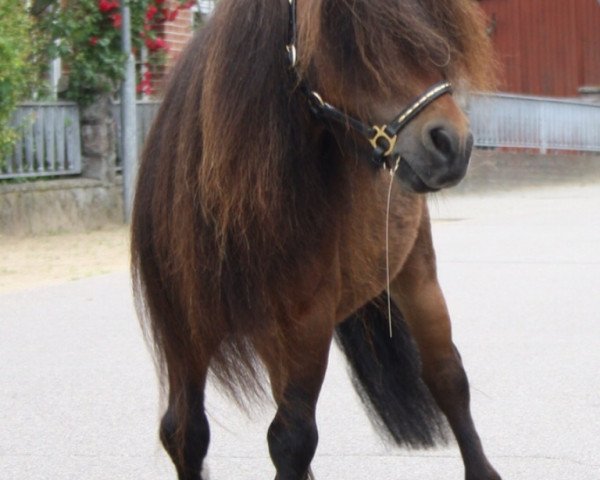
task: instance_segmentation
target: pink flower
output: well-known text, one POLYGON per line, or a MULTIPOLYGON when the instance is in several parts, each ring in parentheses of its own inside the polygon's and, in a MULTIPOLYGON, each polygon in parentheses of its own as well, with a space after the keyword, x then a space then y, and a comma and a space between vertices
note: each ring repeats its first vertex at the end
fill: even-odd
POLYGON ((137 85, 136 89, 137 93, 142 93, 148 95, 152 95, 153 91, 152 85, 146 82, 141 82, 137 85))
POLYGON ((115 9, 119 8, 119 4, 118 1, 104 0, 99 0, 98 4, 99 10, 103 13, 107 13, 115 9))
POLYGON ((166 42, 163 38, 159 37, 154 39, 150 38, 146 38, 145 43, 148 49, 153 52, 159 50, 167 50, 168 46, 166 42))
POLYGON ((153 93, 152 82, 152 75, 150 71, 145 71, 140 82, 138 84, 136 88, 136 92, 149 95, 153 93))
POLYGON ((90 37, 89 42, 92 46, 96 46, 99 40, 98 37, 90 37))
POLYGON ((146 12, 146 17, 147 21, 152 21, 152 20, 158 12, 158 8, 154 5, 150 5, 148 8, 148 10, 146 12))
POLYGON ((122 23, 122 19, 121 14, 115 13, 110 16, 112 20, 112 23, 113 27, 118 28, 120 28, 122 23))
POLYGON ((166 42, 164 38, 160 37, 156 39, 156 44, 158 49, 162 49, 167 50, 168 48, 167 42, 166 42))
POLYGON ((176 10, 168 11, 166 17, 168 21, 175 21, 179 13, 179 11, 177 8, 176 10))

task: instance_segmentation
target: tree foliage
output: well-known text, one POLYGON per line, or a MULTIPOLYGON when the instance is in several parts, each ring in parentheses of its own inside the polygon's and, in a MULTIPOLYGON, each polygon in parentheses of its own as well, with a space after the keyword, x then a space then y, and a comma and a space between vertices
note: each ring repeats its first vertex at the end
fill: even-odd
MULTIPOLYGON (((122 80, 124 71, 124 55, 121 50, 121 13, 119 0, 68 0, 63 8, 47 8, 42 16, 44 29, 50 32, 53 40, 48 47, 49 57, 61 57, 68 71, 68 87, 65 93, 65 97, 83 104, 91 103, 98 95, 114 92, 122 80)), ((170 20, 174 20, 181 9, 190 7, 194 2, 179 0, 176 8, 168 9, 165 5, 165 0, 130 0, 132 41, 135 53, 139 53, 144 46, 148 53, 147 67, 164 63, 165 53, 168 47, 159 34, 161 24, 170 20)), ((151 93, 151 85, 149 73, 139 80, 138 90, 144 93, 151 93)))
POLYGON ((8 124, 11 114, 17 103, 29 94, 30 89, 35 72, 32 60, 33 49, 32 40, 32 31, 33 23, 21 0, 0 0, 0 160, 14 141, 14 133, 8 124))

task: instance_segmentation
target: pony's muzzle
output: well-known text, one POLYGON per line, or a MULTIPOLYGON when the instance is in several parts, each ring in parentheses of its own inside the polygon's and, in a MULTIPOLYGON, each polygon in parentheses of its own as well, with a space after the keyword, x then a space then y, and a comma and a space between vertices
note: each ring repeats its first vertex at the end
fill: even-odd
POLYGON ((412 165, 426 185, 433 189, 440 189, 455 185, 463 179, 466 173, 473 146, 473 137, 470 130, 461 135, 452 124, 439 120, 425 124, 422 130, 421 140, 424 156, 419 165, 412 165))

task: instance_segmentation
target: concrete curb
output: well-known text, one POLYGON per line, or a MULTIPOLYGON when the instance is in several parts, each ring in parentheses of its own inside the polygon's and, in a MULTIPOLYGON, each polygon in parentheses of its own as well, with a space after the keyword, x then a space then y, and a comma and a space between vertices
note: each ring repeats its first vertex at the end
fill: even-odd
POLYGON ((8 184, 0 185, 0 231, 2 235, 19 236, 95 230, 110 225, 123 223, 122 186, 118 183, 114 184, 87 179, 61 179, 60 180, 29 182, 18 184, 8 184))

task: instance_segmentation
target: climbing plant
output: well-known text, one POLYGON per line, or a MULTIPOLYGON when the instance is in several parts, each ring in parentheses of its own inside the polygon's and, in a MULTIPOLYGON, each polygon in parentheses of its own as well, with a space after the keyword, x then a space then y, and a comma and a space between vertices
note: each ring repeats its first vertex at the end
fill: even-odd
POLYGON ((0 5, 0 164, 8 149, 13 143, 15 134, 9 124, 10 117, 17 103, 28 95, 35 75, 31 59, 33 51, 32 30, 33 22, 25 9, 21 0, 1 0, 0 5))
MULTIPOLYGON (((49 56, 62 58, 68 72, 68 85, 64 97, 84 105, 90 103, 99 95, 115 92, 122 79, 124 71, 124 55, 121 50, 121 6, 119 0, 69 0, 63 8, 58 8, 58 2, 43 15, 42 27, 51 33, 52 40, 48 45, 49 56)), ((148 54, 145 60, 147 69, 138 76, 138 93, 152 93, 151 74, 153 67, 164 64, 168 45, 160 35, 162 26, 165 22, 175 20, 180 11, 191 7, 196 1, 177 0, 174 7, 168 8, 166 0, 129 0, 131 15, 131 27, 134 52, 139 55, 144 46, 148 54)))

